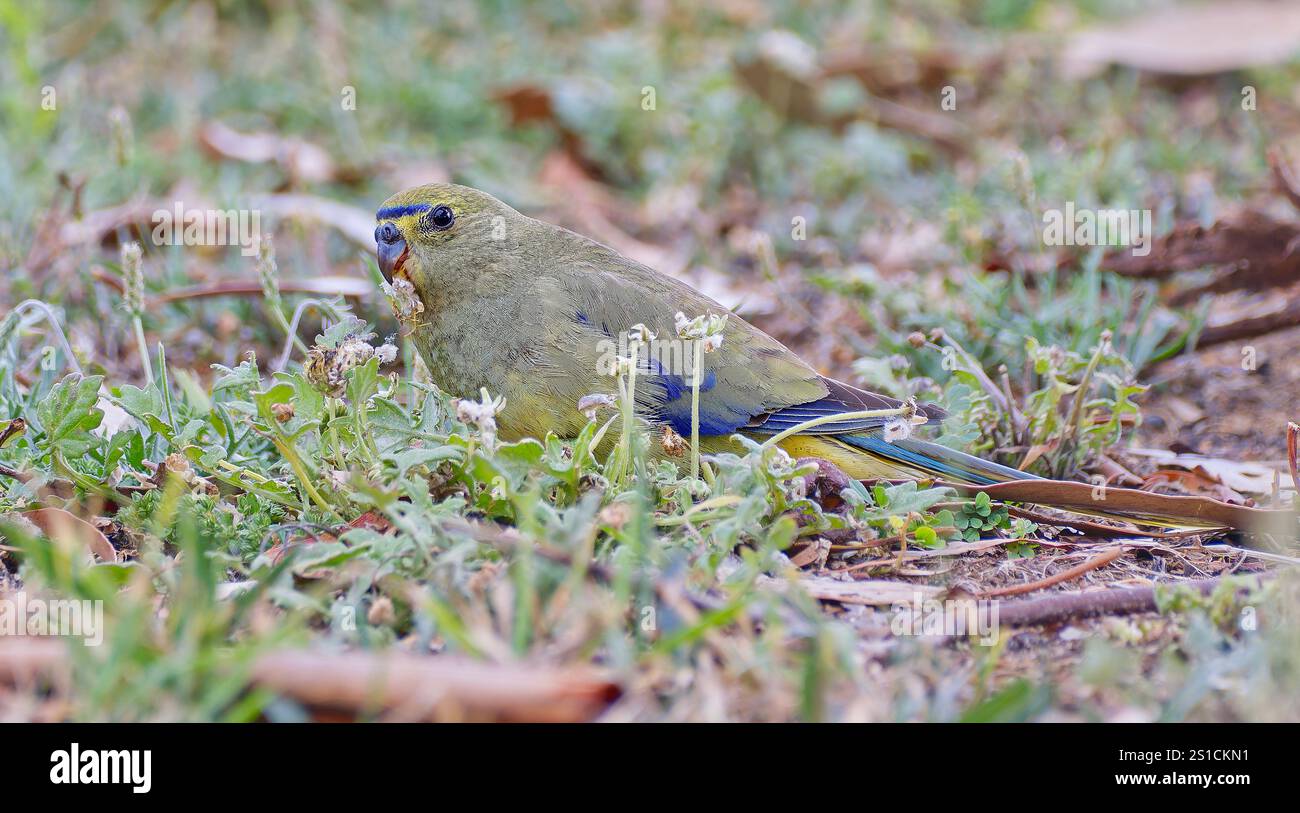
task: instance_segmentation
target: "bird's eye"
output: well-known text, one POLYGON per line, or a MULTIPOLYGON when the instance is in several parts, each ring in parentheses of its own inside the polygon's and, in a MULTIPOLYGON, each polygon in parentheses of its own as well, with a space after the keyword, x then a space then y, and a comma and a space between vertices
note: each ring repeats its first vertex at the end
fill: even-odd
POLYGON ((398 241, 401 237, 400 231, 391 223, 385 223, 376 228, 375 234, 375 239, 377 243, 393 244, 398 241))
POLYGON ((435 230, 445 230, 451 227, 454 222, 454 215, 450 207, 443 205, 438 205, 430 211, 427 217, 430 224, 435 230))

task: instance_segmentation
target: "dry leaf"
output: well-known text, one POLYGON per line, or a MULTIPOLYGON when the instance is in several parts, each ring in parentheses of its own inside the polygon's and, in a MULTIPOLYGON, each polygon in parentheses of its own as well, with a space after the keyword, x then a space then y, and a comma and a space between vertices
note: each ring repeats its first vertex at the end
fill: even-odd
POLYGON ((1103 27, 1085 30, 1073 36, 1062 57, 1064 75, 1077 79, 1092 76, 1113 64, 1161 74, 1184 75, 1207 75, 1284 62, 1300 51, 1300 7, 1284 3, 1264 2, 1212 2, 1197 4, 1184 4, 1103 27))
POLYGON ((19 513, 34 524, 48 537, 71 536, 103 562, 117 562, 117 553, 105 535, 91 523, 76 516, 65 510, 57 508, 42 508, 19 513))
POLYGON ((219 157, 250 163, 274 162, 294 181, 304 183, 317 183, 335 180, 338 174, 334 161, 325 149, 306 141, 269 132, 242 133, 219 122, 210 122, 200 128, 199 139, 202 146, 219 157))
POLYGON ((1160 469, 1174 468, 1189 471, 1199 471, 1210 480, 1223 484, 1233 491, 1245 494, 1271 495, 1278 471, 1262 463, 1215 458, 1196 454, 1183 454, 1155 449, 1129 448, 1126 453, 1154 460, 1160 469))
POLYGON ((1235 528, 1249 531, 1262 528, 1293 527, 1296 521, 1296 512, 1283 510, 1269 510, 1233 505, 1201 496, 1174 496, 1123 488, 1107 487, 1102 492, 1095 486, 1085 483, 1044 479, 1012 481, 985 486, 976 486, 940 481, 935 483, 952 488, 962 495, 984 492, 994 499, 1037 504, 1085 513, 1124 514, 1136 522, 1173 523, 1191 528, 1235 528))

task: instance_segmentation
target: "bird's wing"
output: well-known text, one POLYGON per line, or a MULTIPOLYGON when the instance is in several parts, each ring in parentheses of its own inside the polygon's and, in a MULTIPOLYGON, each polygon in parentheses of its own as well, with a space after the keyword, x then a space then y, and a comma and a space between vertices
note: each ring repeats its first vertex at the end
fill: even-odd
MULTIPOLYGON (((676 338, 674 316, 681 311, 688 319, 708 313, 729 315, 720 348, 704 356, 700 390, 700 431, 702 435, 728 435, 740 429, 758 433, 776 433, 821 416, 901 406, 898 400, 871 393, 821 376, 785 346, 694 289, 583 238, 580 248, 554 266, 554 281, 544 281, 543 296, 567 311, 559 316, 579 325, 579 342, 615 342, 622 333, 641 323, 658 336, 657 351, 646 353, 638 378, 638 400, 644 414, 688 435, 691 427, 691 380, 680 364, 683 353, 663 352, 664 341, 676 338)), ((825 434, 879 429, 887 418, 865 418, 826 423, 810 431, 825 434)), ((926 408, 926 416, 943 417, 940 409, 926 408)))
MULTIPOLYGON (((601 245, 589 242, 580 250, 558 258, 549 279, 538 280, 539 289, 551 312, 578 325, 577 340, 581 345, 618 345, 620 335, 641 323, 658 337, 653 350, 642 354, 637 388, 638 406, 645 415, 686 435, 691 429, 691 407, 690 344, 676 341, 675 316, 679 311, 689 319, 708 313, 728 316, 720 348, 704 355, 700 387, 700 431, 702 435, 728 435, 749 425, 758 415, 771 415, 791 406, 819 402, 831 393, 821 376, 786 347, 715 302, 686 285, 632 261, 601 245)), ((591 353, 585 346, 573 349, 579 355, 591 353)))
MULTIPOLYGON (((818 418, 846 413, 899 408, 903 403, 896 399, 860 389, 826 377, 821 377, 829 391, 826 396, 812 402, 794 405, 755 417, 746 427, 749 432, 775 434, 818 418)), ((882 428, 889 419, 885 416, 833 421, 819 425, 807 431, 816 434, 839 434, 861 432, 882 428)), ((937 423, 946 418, 946 413, 937 406, 927 404, 920 407, 920 413, 927 418, 929 423, 937 423)))

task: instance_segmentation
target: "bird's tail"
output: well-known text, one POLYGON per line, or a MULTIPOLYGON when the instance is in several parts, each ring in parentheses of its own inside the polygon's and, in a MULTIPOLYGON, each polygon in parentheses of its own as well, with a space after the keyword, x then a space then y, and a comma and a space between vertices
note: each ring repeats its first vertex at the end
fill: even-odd
MULTIPOLYGON (((827 459, 854 479, 934 479, 960 485, 983 486, 1016 480, 1040 480, 1044 478, 967 454, 933 442, 910 438, 887 441, 878 434, 846 434, 820 436, 794 435, 780 443, 786 451, 796 456, 812 456, 827 459)), ((1127 511, 1103 510, 1092 505, 1084 506, 1074 503, 1053 506, 1084 516, 1153 526, 1169 530, 1193 530, 1219 526, 1215 523, 1144 510, 1127 511)), ((1039 504, 1052 506, 1052 501, 1039 504)))
POLYGON ((903 468, 912 470, 953 482, 972 485, 986 485, 1013 480, 1042 479, 1035 475, 960 452, 937 443, 911 438, 887 441, 879 435, 839 435, 836 439, 868 454, 903 468))

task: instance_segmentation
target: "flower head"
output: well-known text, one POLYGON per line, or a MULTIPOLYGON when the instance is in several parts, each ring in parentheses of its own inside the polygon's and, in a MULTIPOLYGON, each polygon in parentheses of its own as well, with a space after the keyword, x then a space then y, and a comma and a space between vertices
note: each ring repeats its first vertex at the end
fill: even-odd
POLYGON ((481 400, 455 399, 452 403, 456 410, 457 418, 463 423, 475 425, 479 429, 484 445, 490 448, 495 445, 497 426, 495 418, 506 405, 504 396, 493 399, 486 388, 480 388, 481 400))
POLYGON ((718 315, 707 313, 689 320, 681 311, 675 315, 675 330, 680 338, 690 340, 698 340, 702 342, 704 352, 712 352, 721 346, 723 338, 723 332, 728 318, 727 314, 718 315))

